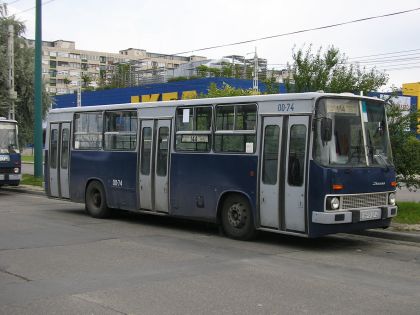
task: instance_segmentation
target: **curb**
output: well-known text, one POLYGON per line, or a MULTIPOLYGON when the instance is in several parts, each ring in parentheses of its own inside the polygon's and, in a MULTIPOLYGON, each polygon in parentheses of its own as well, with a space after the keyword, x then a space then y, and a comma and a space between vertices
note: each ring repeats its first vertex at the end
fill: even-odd
POLYGON ((15 187, 11 186, 7 186, 0 188, 3 190, 7 191, 11 191, 21 193, 33 194, 40 195, 44 195, 45 197, 45 192, 44 188, 36 186, 26 185, 20 185, 15 187))
POLYGON ((402 241, 420 243, 420 233, 414 233, 394 231, 389 230, 371 229, 372 230, 367 230, 358 232, 353 234, 371 237, 386 239, 402 241))
MULTIPOLYGON (((420 233, 413 233, 396 231, 379 229, 372 229, 368 230, 350 233, 351 234, 385 239, 402 241, 420 243, 420 233)), ((21 193, 33 194, 45 196, 45 192, 43 188, 35 186, 25 185, 20 185, 16 187, 7 186, 2 188, 3 190, 16 192, 21 193)))

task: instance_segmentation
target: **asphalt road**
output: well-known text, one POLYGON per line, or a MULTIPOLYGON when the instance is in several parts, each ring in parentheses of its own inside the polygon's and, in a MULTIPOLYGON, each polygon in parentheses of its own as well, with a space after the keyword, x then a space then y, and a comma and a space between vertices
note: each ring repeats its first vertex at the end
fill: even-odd
POLYGON ((357 236, 341 235, 309 240, 264 233, 254 242, 235 241, 220 236, 217 229, 211 225, 160 217, 122 213, 117 214, 112 220, 96 220, 85 215, 82 205, 48 199, 42 196, 0 190, 0 314, 303 314, 418 314, 420 303, 420 244, 401 242, 357 236))

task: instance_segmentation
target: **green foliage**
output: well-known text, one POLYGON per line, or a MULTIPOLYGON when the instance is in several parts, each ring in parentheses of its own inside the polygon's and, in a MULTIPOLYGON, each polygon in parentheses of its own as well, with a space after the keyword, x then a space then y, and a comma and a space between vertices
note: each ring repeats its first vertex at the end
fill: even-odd
POLYGON ((201 93, 200 98, 212 98, 223 97, 238 96, 253 95, 257 95, 261 93, 255 91, 251 89, 245 89, 235 88, 225 83, 221 89, 217 88, 217 86, 215 83, 211 83, 207 94, 202 94, 201 93))
MULTIPOLYGON (((3 5, 0 11, 0 116, 7 116, 9 101, 7 82, 8 68, 6 55, 8 26, 13 23, 15 34, 14 50, 15 68, 15 87, 18 97, 15 103, 15 115, 19 125, 19 141, 22 146, 28 143, 33 143, 34 109, 34 49, 28 47, 25 40, 22 36, 25 31, 25 27, 24 23, 18 20, 13 16, 7 16, 7 7, 3 5)), ((45 88, 45 84, 43 84, 42 105, 42 115, 44 116, 51 103, 51 99, 45 88)))
POLYGON ((42 187, 43 178, 37 178, 32 175, 27 174, 23 174, 22 179, 20 183, 23 185, 39 186, 42 187))
POLYGON ((411 224, 420 224, 420 203, 418 202, 398 202, 398 215, 392 220, 398 223, 411 224))
MULTIPOLYGON (((92 78, 89 75, 89 74, 84 73, 86 74, 83 74, 81 78, 82 78, 82 86, 84 90, 90 89, 89 88, 90 86, 88 85, 92 82, 92 78)), ((64 83, 67 85, 65 81, 64 83)))
POLYGON ((331 92, 335 93, 348 92, 358 93, 362 91, 366 94, 371 91, 375 90, 387 83, 388 79, 386 74, 375 69, 367 70, 356 65, 349 64, 347 58, 341 54, 339 50, 333 47, 328 48, 323 54, 321 46, 315 54, 312 51, 312 45, 305 52, 302 48, 292 53, 293 63, 288 65, 288 71, 291 76, 285 80, 286 89, 290 92, 306 92, 322 90, 326 92, 331 92))
POLYGON ((276 82, 276 78, 274 76, 274 71, 273 69, 271 76, 267 77, 263 82, 266 86, 266 90, 265 94, 275 94, 279 93, 279 83, 276 82))
POLYGON ((397 175, 397 180, 400 184, 403 183, 409 189, 416 189, 420 188, 420 142, 409 130, 414 128, 420 115, 420 111, 414 112, 404 116, 400 107, 392 101, 392 96, 388 100, 387 107, 388 124, 391 144, 397 175))

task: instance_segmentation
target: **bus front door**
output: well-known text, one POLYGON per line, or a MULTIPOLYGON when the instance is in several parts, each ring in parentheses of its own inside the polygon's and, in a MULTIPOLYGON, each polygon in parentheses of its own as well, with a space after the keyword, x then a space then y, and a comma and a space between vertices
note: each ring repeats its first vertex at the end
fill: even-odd
POLYGON ((308 131, 309 116, 287 116, 283 117, 263 117, 263 136, 261 150, 259 202, 260 226, 275 229, 301 233, 306 231, 306 210, 305 185, 306 179, 308 131))
POLYGON ((260 217, 260 224, 264 227, 275 228, 280 229, 280 213, 281 209, 280 204, 280 192, 281 186, 279 178, 280 178, 281 153, 282 133, 283 117, 265 117, 263 121, 263 137, 261 151, 260 191, 259 201, 260 217))
POLYGON ((171 121, 167 119, 158 119, 156 120, 141 120, 141 127, 140 165, 139 170, 139 200, 140 208, 144 210, 148 210, 160 212, 168 212, 169 206, 169 182, 168 177, 170 142, 171 121))
POLYGON ((284 194, 285 224, 284 229, 289 231, 302 232, 306 232, 306 178, 307 158, 308 134, 309 116, 290 116, 288 124, 288 139, 286 143, 285 176, 284 181, 285 189, 284 194))
POLYGON ((69 198, 69 172, 70 150, 70 123, 66 122, 61 123, 52 123, 50 126, 49 160, 49 184, 50 194, 52 197, 65 198, 69 198))

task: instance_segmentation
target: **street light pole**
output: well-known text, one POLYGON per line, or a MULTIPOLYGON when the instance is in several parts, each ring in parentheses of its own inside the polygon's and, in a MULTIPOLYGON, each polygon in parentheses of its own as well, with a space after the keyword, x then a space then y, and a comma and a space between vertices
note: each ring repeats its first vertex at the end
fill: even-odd
POLYGON ((34 127, 34 176, 37 178, 43 178, 43 172, 42 168, 43 164, 42 149, 42 59, 41 61, 42 53, 42 21, 41 23, 42 16, 41 7, 42 5, 41 0, 36 0, 35 39, 35 71, 34 86, 35 90, 34 127))

